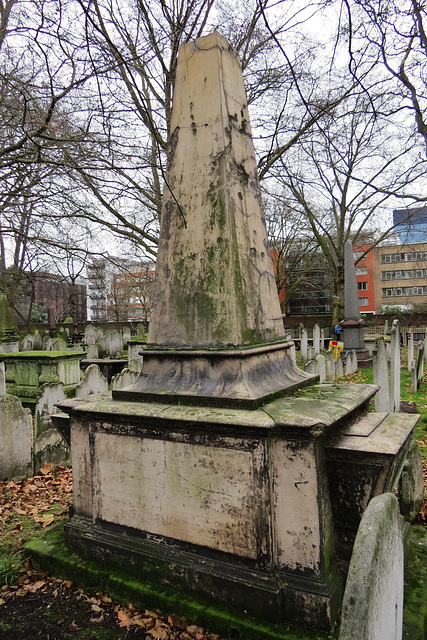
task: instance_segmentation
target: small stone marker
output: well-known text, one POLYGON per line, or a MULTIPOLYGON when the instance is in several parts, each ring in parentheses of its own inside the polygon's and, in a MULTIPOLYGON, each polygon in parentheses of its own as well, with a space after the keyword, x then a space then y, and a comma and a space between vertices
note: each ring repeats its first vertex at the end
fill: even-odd
POLYGON ((372 499, 363 515, 355 541, 344 595, 339 640, 401 640, 403 619, 404 554, 402 524, 398 502, 394 494, 386 493, 372 499))

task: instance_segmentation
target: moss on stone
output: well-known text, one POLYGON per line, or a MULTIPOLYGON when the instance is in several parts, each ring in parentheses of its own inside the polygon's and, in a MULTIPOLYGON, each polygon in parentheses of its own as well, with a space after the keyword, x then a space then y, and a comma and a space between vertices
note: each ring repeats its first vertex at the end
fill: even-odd
POLYGON ((326 640, 337 637, 331 633, 303 629, 293 624, 274 625, 251 619, 245 614, 239 614, 216 605, 214 606, 203 600, 196 600, 193 595, 187 598, 181 592, 177 593, 173 589, 140 582, 125 572, 108 569, 99 563, 82 559, 75 553, 65 546, 63 524, 46 532, 43 538, 31 540, 24 549, 30 556, 35 566, 59 578, 72 580, 75 584, 93 592, 102 592, 126 604, 131 601, 134 606, 160 610, 164 615, 173 614, 201 625, 213 632, 219 633, 225 637, 241 640, 326 640))

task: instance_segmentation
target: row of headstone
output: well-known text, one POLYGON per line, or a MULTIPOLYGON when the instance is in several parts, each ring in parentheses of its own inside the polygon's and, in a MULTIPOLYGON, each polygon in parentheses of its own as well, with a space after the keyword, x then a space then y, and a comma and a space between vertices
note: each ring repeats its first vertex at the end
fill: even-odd
MULTIPOLYGON (((43 384, 35 409, 34 422, 29 409, 24 409, 19 398, 10 394, 6 394, 5 373, 5 363, 0 361, 0 409, 2 417, 0 424, 0 480, 24 478, 31 476, 47 462, 54 464, 62 464, 68 460, 69 450, 59 433, 52 423, 51 416, 59 411, 56 404, 66 399, 62 382, 43 384)), ((76 389, 76 397, 82 398, 94 394, 108 392, 108 383, 97 364, 92 364, 86 370, 76 389)), ((132 360, 126 369, 113 378, 113 389, 119 389, 133 383, 137 378, 141 370, 142 364, 141 360, 132 360)))
POLYGON ((315 324, 313 328, 313 333, 312 344, 309 344, 308 333, 307 329, 305 329, 303 325, 300 325, 300 332, 299 330, 300 339, 301 359, 303 363, 314 360, 317 356, 325 350, 325 344, 329 339, 326 334, 328 333, 328 329, 321 329, 319 325, 315 324))
POLYGON ((356 372, 358 367, 357 364, 357 356, 355 350, 350 350, 345 353, 344 359, 339 357, 336 361, 334 358, 333 351, 328 351, 326 356, 321 354, 317 355, 316 358, 308 362, 305 366, 305 371, 319 376, 320 382, 332 382, 342 377, 356 372))

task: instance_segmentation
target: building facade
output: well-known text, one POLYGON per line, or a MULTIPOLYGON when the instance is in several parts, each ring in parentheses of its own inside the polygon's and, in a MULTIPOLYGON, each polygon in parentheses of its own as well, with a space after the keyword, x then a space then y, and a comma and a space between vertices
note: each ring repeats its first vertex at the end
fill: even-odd
POLYGON ((427 304, 427 242, 398 244, 377 246, 374 250, 375 276, 375 313, 379 314, 388 307, 397 307, 403 311, 413 309, 415 305, 427 304))

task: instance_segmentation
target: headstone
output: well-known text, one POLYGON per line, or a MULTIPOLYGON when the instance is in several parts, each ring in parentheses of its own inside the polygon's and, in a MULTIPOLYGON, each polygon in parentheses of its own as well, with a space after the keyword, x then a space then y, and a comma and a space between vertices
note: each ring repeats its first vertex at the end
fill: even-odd
POLYGON ((309 360, 311 361, 307 362, 304 368, 304 370, 311 374, 317 375, 318 371, 318 365, 316 361, 313 360, 309 360))
POLYGON ((5 395, 6 393, 6 381, 5 370, 5 366, 4 362, 0 362, 0 397, 5 395))
POLYGON ((69 450, 59 432, 55 427, 52 421, 52 416, 59 412, 55 405, 65 399, 66 395, 63 389, 63 385, 60 381, 59 383, 48 383, 41 386, 42 396, 38 399, 35 411, 35 434, 33 446, 33 452, 34 468, 39 469, 47 462, 54 465, 69 463, 69 450))
POLYGON ((33 349, 36 351, 43 350, 43 341, 38 330, 36 329, 34 333, 33 349))
POLYGON ((339 379, 343 377, 344 373, 344 366, 342 358, 339 357, 335 362, 335 379, 339 379))
POLYGON ((78 385, 77 385, 75 394, 77 398, 85 397, 93 394, 104 393, 108 391, 108 382, 106 377, 101 372, 97 364, 90 364, 87 368, 82 379, 78 385))
POLYGON ((399 322, 396 318, 392 324, 391 333, 390 356, 390 412, 400 412, 400 382, 401 374, 400 370, 401 362, 400 339, 400 326, 399 322))
POLYGON ((21 344, 21 351, 32 351, 34 348, 34 337, 32 334, 28 334, 23 340, 21 344))
POLYGON ((42 339, 42 350, 44 350, 48 351, 47 344, 48 346, 49 341, 52 341, 52 339, 50 336, 48 331, 46 330, 42 339))
POLYGON ((307 356, 308 360, 312 360, 317 354, 315 354, 314 348, 312 345, 308 345, 307 354, 307 356))
POLYGON ((125 326, 122 330, 123 348, 127 349, 128 347, 128 345, 127 344, 131 337, 131 331, 129 327, 125 326))
POLYGON ((320 382, 325 382, 326 380, 326 357, 320 354, 316 357, 316 361, 318 366, 318 370, 319 378, 320 382))
POLYGON ((307 362, 308 358, 308 337, 307 330, 303 328, 302 327, 301 334, 301 359, 303 363, 307 362))
POLYGON ((422 383, 424 375, 424 345, 423 341, 419 341, 418 346, 417 360, 416 364, 417 386, 417 391, 422 383))
POLYGON ((344 375, 347 376, 353 373, 352 358, 351 352, 349 351, 344 354, 344 375))
POLYGON ((145 326, 142 324, 138 324, 137 329, 137 336, 138 338, 145 339, 146 337, 146 333, 145 326))
POLYGON ((0 437, 1 441, 0 452, 0 480, 13 479, 22 479, 33 475, 32 454, 33 430, 32 417, 29 409, 24 409, 19 398, 13 395, 5 394, 7 395, 0 395, 0 412, 1 416, 0 427, 0 437))
POLYGON ((315 324, 313 328, 313 341, 314 357, 318 355, 320 353, 321 349, 321 333, 320 328, 318 324, 315 324))
POLYGON ((427 362, 427 326, 425 326, 424 331, 425 335, 424 340, 424 361, 427 362))
POLYGON ((408 348, 408 371, 411 372, 414 358, 414 339, 413 328, 410 328, 409 333, 407 350, 408 348))
POLYGON ((87 353, 86 357, 88 360, 92 360, 99 359, 100 357, 100 352, 101 350, 99 345, 97 344, 89 344, 87 348, 87 353))
POLYGON ((112 377, 111 383, 113 390, 117 389, 121 389, 131 385, 136 381, 139 375, 139 372, 132 371, 128 368, 124 368, 120 373, 112 377))
POLYGON ((86 326, 84 334, 84 342, 88 345, 92 345, 96 343, 97 339, 97 328, 93 325, 91 324, 86 326))
POLYGON ((52 346, 52 350, 55 351, 67 351, 67 343, 63 338, 59 337, 54 339, 53 338, 52 346))
POLYGON ((384 335, 388 335, 389 329, 389 324, 387 319, 386 318, 384 325, 384 335))
POLYGON ((138 373, 138 374, 141 373, 143 361, 141 358, 136 358, 134 359, 130 359, 128 363, 128 367, 127 368, 131 371, 138 373))
POLYGON ((322 328, 321 331, 321 343, 320 345, 322 353, 324 350, 325 352, 325 342, 329 341, 329 330, 325 328, 322 328))
POLYGON ((55 350, 54 347, 54 339, 49 336, 45 339, 43 340, 44 348, 45 351, 51 351, 55 350))
POLYGON ((403 620, 404 554, 402 525, 398 502, 394 494, 386 493, 372 499, 363 515, 356 538, 347 579, 343 603, 339 640, 401 640, 403 620))
POLYGON ((373 359, 374 383, 380 387, 379 391, 375 396, 375 411, 381 411, 388 412, 390 400, 389 383, 388 362, 384 338, 380 337, 377 341, 377 347, 374 352, 373 359))
POLYGON ((417 368, 417 364, 415 360, 413 358, 411 365, 410 371, 411 375, 411 390, 414 394, 417 391, 418 387, 417 368))
POLYGON ((333 382, 335 379, 335 362, 333 352, 332 350, 331 350, 327 352, 326 361, 326 381, 329 382, 333 382))
POLYGON ((123 354, 123 341, 121 333, 119 331, 113 330, 110 335, 109 349, 109 353, 111 358, 120 358, 123 354))
POLYGON ((424 495, 423 467, 419 448, 417 443, 414 439, 406 457, 400 479, 398 494, 401 512, 407 522, 414 523, 417 514, 421 506, 424 495))
POLYGON ((363 328, 365 323, 360 314, 359 301, 357 290, 357 284, 353 248, 351 241, 347 240, 345 246, 345 280, 344 285, 345 313, 345 319, 340 323, 343 330, 344 352, 348 350, 355 349, 357 356, 359 368, 368 368, 372 367, 372 358, 365 346, 363 328))

